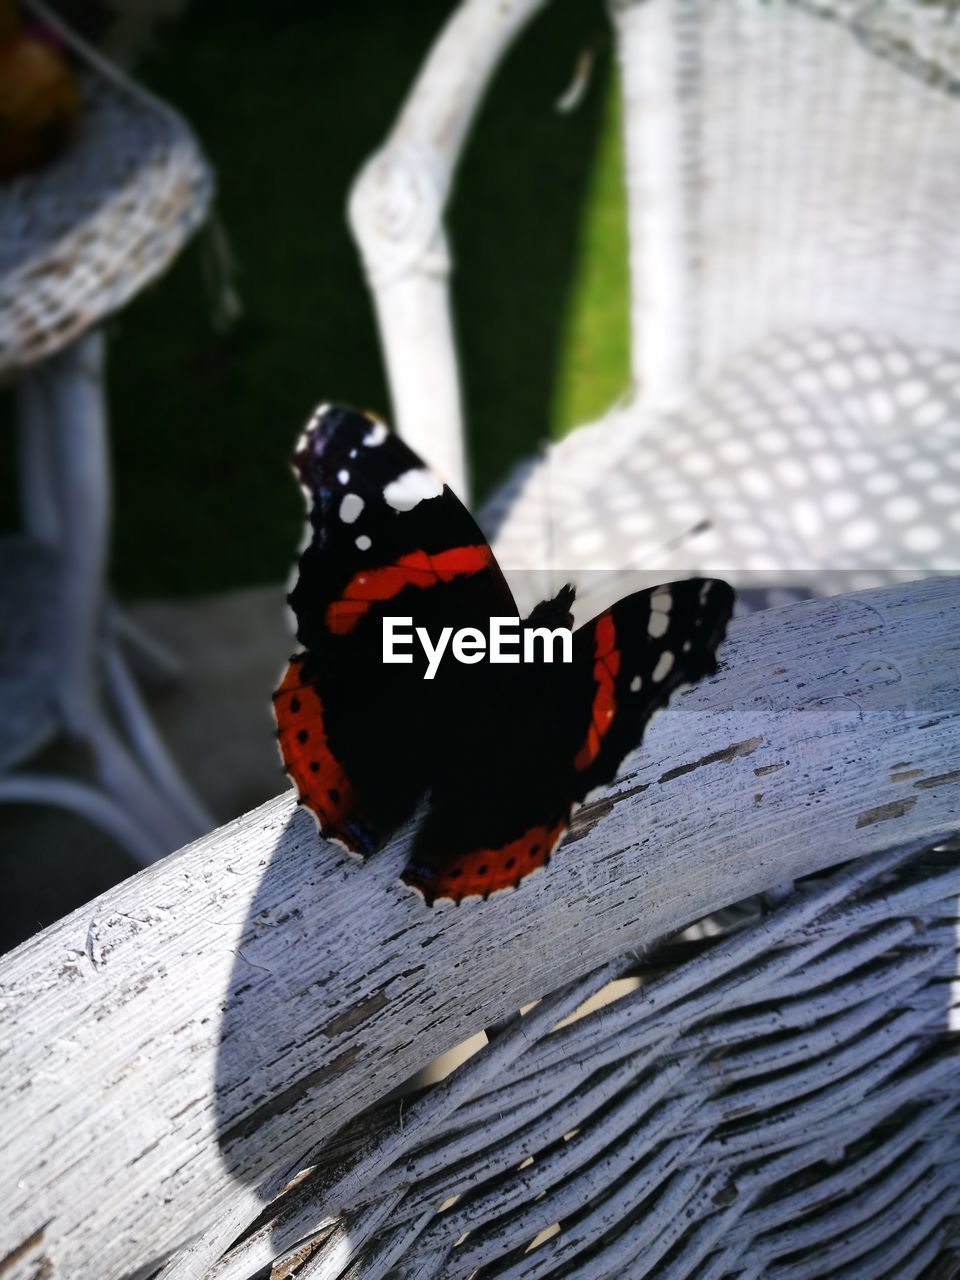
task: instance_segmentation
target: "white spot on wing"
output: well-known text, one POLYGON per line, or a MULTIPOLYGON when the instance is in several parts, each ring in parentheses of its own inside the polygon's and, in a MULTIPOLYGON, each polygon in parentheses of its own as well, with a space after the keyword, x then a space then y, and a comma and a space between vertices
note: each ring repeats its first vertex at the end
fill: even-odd
POLYGON ((411 510, 424 500, 434 498, 440 495, 443 489, 443 482, 436 474, 426 468, 416 468, 403 473, 398 478, 387 485, 384 490, 384 500, 397 511, 405 512, 411 510))
POLYGON ((370 548, 372 544, 370 537, 364 534, 359 536, 355 539, 355 544, 360 550, 364 551, 370 548))
POLYGON ((364 507, 364 500, 355 494, 349 493, 344 496, 341 502, 339 510, 339 517, 345 523, 349 524, 355 522, 361 513, 364 507))
POLYGON ((669 625, 669 620, 668 615, 664 612, 651 611, 648 622, 648 633, 651 638, 660 638, 667 632, 669 625))
POLYGON ((652 673, 652 679, 654 683, 658 683, 664 679, 673 667, 674 661, 674 656, 671 651, 665 650, 661 655, 657 662, 652 673))
POLYGON ((380 445, 387 439, 388 433, 387 429, 382 422, 372 422, 371 429, 364 437, 362 443, 369 447, 375 447, 380 445))
POLYGON ((631 692, 639 692, 642 687, 642 678, 638 675, 633 677, 630 683, 630 688, 631 692))
POLYGON ((342 469, 338 472, 337 477, 340 484, 347 484, 349 481, 349 471, 342 469))
POLYGON ((650 606, 652 611, 664 614, 669 614, 673 603, 673 599, 672 592, 667 588, 661 588, 654 591, 650 598, 650 606))

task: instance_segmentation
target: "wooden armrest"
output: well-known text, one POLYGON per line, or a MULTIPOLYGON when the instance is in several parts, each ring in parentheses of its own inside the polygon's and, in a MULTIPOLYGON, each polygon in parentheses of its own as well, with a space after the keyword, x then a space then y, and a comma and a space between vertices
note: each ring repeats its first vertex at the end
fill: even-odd
POLYGON ((394 421, 400 434, 443 474, 463 501, 469 497, 457 360, 450 314, 448 283, 450 257, 442 220, 453 176, 466 137, 490 79, 517 35, 547 0, 516 0, 509 4, 490 4, 488 0, 467 0, 456 8, 435 42, 382 148, 369 158, 355 180, 349 203, 350 225, 363 257, 373 296, 390 380, 394 421))
POLYGON ((0 959, 0 1004, 4 1019, 0 1094, 4 1131, 0 1277, 33 1276, 42 1257, 48 1277, 124 1277, 220 1220, 225 1245, 338 1127, 452 1044, 626 949, 645 945, 724 904, 847 859, 960 828, 960 578, 940 578, 757 613, 733 623, 718 675, 674 700, 608 795, 583 813, 547 872, 488 902, 428 909, 398 882, 409 832, 363 866, 318 837, 312 819, 285 794, 133 877, 0 959))

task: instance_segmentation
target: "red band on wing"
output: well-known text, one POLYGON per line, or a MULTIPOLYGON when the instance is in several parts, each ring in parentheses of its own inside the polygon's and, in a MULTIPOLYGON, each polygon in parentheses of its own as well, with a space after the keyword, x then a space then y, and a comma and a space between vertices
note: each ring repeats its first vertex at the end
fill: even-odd
POLYGON ((295 656, 289 663, 279 687, 273 696, 275 716, 278 728, 278 743, 286 770, 296 787, 300 801, 313 812, 324 835, 337 840, 353 851, 362 854, 368 853, 374 840, 373 834, 365 831, 356 814, 356 798, 349 780, 340 763, 330 750, 326 734, 322 701, 313 685, 302 681, 302 656, 295 656))
POLYGON ((595 638, 595 658, 593 674, 597 686, 592 705, 590 726, 587 735, 574 760, 575 768, 581 771, 589 766, 600 752, 602 741, 616 712, 615 683, 621 661, 621 652, 616 646, 615 629, 611 614, 605 613, 597 620, 595 638))
POLYGON ((551 826, 535 826, 520 837, 499 848, 479 850, 459 857, 449 866, 437 866, 427 863, 412 863, 405 868, 401 878, 409 886, 421 893, 429 906, 438 898, 448 898, 459 903, 463 898, 478 895, 484 897, 497 890, 517 887, 525 876, 548 863, 551 855, 567 828, 569 819, 565 818, 551 826))
POLYGON ((432 555, 418 550, 401 557, 394 564, 362 571, 351 579, 340 598, 329 605, 326 614, 326 625, 335 634, 348 634, 374 603, 391 599, 407 586, 426 588, 459 576, 472 575, 490 567, 494 558, 488 545, 483 544, 454 548, 432 555))

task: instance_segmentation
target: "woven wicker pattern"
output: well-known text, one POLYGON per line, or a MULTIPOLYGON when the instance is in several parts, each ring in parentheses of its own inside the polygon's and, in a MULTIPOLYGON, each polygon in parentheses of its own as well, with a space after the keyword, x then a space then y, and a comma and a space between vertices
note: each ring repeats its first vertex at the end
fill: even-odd
MULTIPOLYGON (((690 291, 686 319, 695 369, 709 374, 768 335, 805 326, 865 326, 905 337, 917 344, 955 345, 960 284, 960 231, 954 214, 960 195, 960 105, 945 76, 924 75, 923 66, 960 66, 960 28, 944 6, 907 4, 860 5, 849 26, 791 4, 685 2, 672 4, 682 117, 680 176, 686 213, 684 233, 690 291), (911 52, 914 63, 877 56, 877 45, 911 52)), ((638 155, 634 180, 642 185, 646 156, 638 155)))
POLYGON ((570 1276, 713 1280, 733 1275, 782 1280, 916 1278, 948 1247, 949 1223, 960 1202, 960 1093, 951 1026, 960 876, 954 844, 921 851, 887 852, 691 928, 645 956, 631 955, 559 991, 488 1034, 489 1044, 432 1090, 363 1115, 333 1147, 328 1162, 299 1183, 214 1271, 220 1279, 248 1277, 277 1256, 309 1258, 296 1275, 358 1279, 570 1276), (347 1207, 304 1252, 302 1239, 345 1203, 347 1207), (612 1002, 584 1014, 583 1003, 602 990, 612 1002), (611 990, 611 978, 632 979, 611 990))
POLYGON ((55 163, 0 187, 0 377, 12 375, 49 356, 120 307, 162 271, 207 213, 212 191, 211 176, 188 129, 176 115, 121 78, 86 69, 79 75, 81 110, 73 140, 55 163))
MULTIPOLYGON (((597 424, 581 429, 516 471, 483 512, 484 526, 496 534, 497 554, 507 570, 551 568, 549 583, 542 573, 517 575, 518 590, 541 596, 569 576, 580 583, 588 617, 609 602, 603 594, 604 572, 655 569, 661 573, 720 572, 742 587, 788 588, 821 594, 857 589, 957 566, 960 553, 960 355, 940 348, 914 348, 890 337, 848 329, 799 333, 769 340, 706 383, 673 413, 645 411, 642 405, 615 410, 597 424), (597 594, 590 595, 591 571, 600 571, 597 594)), ((618 572, 609 579, 613 597, 623 595, 631 585, 618 572)))

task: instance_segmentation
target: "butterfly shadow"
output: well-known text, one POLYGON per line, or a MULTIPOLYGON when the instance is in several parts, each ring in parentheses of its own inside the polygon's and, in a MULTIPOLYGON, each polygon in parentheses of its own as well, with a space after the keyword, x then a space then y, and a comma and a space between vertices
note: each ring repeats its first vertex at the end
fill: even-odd
MULTIPOLYGON (((496 967, 512 977, 499 984, 511 1000, 537 996, 548 983, 538 968, 550 962, 528 947, 533 915, 544 904, 529 878, 522 890, 457 905, 444 901, 431 908, 400 880, 416 819, 365 862, 320 836, 311 815, 287 793, 265 807, 259 837, 261 875, 240 928, 222 1016, 216 1064, 215 1121, 220 1155, 247 1208, 237 1230, 250 1223, 303 1170, 329 1158, 329 1139, 369 1104, 382 1099, 441 1054, 500 1016, 468 999, 461 976, 471 955, 484 964, 485 934, 507 940, 494 950, 496 967)), ((278 1249, 284 1246, 283 1228, 270 1223, 274 1210, 263 1214, 264 1229, 278 1249)))

